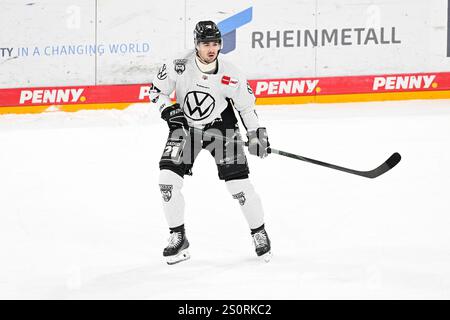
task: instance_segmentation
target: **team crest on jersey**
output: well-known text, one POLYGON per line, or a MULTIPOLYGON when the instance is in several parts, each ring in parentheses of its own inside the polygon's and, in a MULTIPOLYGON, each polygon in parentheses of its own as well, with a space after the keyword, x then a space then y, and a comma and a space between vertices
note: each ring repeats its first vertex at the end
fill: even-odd
POLYGON ((172 193, 173 185, 160 184, 160 189, 163 199, 165 202, 169 202, 172 196, 172 193))
POLYGON ((178 59, 174 60, 174 68, 176 72, 180 75, 185 71, 186 67, 187 59, 178 59))
POLYGON ((187 93, 187 94, 184 100, 183 109, 185 116, 195 121, 199 121, 207 118, 211 114, 215 107, 215 99, 208 93, 200 91, 191 91, 187 93))
POLYGON ((244 192, 240 192, 238 193, 233 195, 233 199, 238 199, 240 205, 243 206, 245 204, 246 200, 244 192))
POLYGON ((239 82, 238 79, 229 77, 230 76, 223 76, 221 80, 221 83, 225 85, 228 85, 232 87, 237 87, 239 82))
POLYGON ((167 69, 165 64, 163 64, 163 65, 160 69, 157 75, 157 78, 160 80, 165 80, 167 77, 167 69))

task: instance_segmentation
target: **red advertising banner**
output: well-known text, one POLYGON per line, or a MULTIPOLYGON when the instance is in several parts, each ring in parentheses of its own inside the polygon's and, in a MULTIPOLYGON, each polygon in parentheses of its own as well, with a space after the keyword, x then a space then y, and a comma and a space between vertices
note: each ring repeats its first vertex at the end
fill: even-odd
POLYGON ((9 89, 0 89, 0 106, 20 106, 49 105, 82 104, 109 103, 145 102, 148 95, 149 85, 132 85, 114 85, 92 86, 56 87, 29 88, 9 89))
POLYGON ((257 97, 277 97, 287 96, 320 95, 352 94, 375 93, 398 92, 434 90, 450 90, 450 73, 423 73, 421 74, 407 74, 385 75, 334 77, 303 78, 285 79, 265 79, 249 81, 257 97))
MULTIPOLYGON (((266 79, 250 80, 249 83, 257 98, 273 104, 286 103, 321 102, 320 98, 327 98, 326 102, 340 101, 379 100, 387 100, 395 98, 394 94, 429 92, 441 92, 436 98, 450 98, 450 72, 440 72, 438 73, 426 73, 358 76, 334 77, 300 78, 266 79), (311 98, 307 100, 294 99, 286 100, 281 99, 286 97, 311 98), (392 94, 380 99, 381 94, 392 94), (364 99, 360 98, 364 94, 364 99)), ((79 109, 83 109, 83 105, 101 104, 147 103, 150 84, 131 84, 126 85, 73 86, 63 87, 47 87, 0 89, 0 113, 2 108, 9 107, 8 112, 14 107, 50 106, 55 105, 79 105, 79 109)), ((433 98, 433 95, 419 96, 415 95, 410 97, 402 95, 406 99, 411 98, 433 98)))

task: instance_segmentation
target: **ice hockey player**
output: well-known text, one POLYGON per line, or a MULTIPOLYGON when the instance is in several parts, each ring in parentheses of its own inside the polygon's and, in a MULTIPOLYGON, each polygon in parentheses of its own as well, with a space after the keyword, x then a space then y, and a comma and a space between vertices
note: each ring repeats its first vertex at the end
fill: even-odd
POLYGON ((238 112, 246 129, 250 153, 263 158, 267 156, 269 144, 266 129, 260 126, 258 118, 254 109, 255 97, 246 79, 233 65, 218 57, 222 46, 221 32, 213 21, 199 21, 195 27, 194 34, 195 50, 162 66, 153 80, 150 92, 150 101, 158 106, 162 117, 169 125, 169 135, 159 164, 160 170, 159 185, 163 200, 163 209, 170 231, 169 243, 162 253, 168 264, 173 264, 190 258, 188 251, 189 243, 186 235, 184 223, 184 198, 181 191, 184 175, 191 175, 194 161, 201 149, 207 149, 215 159, 220 179, 225 181, 227 187, 233 198, 237 200, 250 228, 257 256, 269 261, 271 254, 271 244, 264 226, 264 214, 260 198, 249 180, 249 170, 234 109, 238 112), (175 90, 177 103, 173 103, 168 96, 175 90))

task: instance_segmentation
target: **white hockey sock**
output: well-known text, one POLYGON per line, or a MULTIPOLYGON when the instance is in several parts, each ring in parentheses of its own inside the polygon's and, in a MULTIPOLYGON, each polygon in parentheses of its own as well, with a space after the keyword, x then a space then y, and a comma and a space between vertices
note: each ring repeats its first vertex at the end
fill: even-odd
POLYGON ((183 195, 181 192, 181 189, 183 185, 183 178, 178 175, 170 170, 160 170, 159 184, 162 196, 163 202, 163 209, 169 228, 173 228, 184 224, 184 211, 185 203, 183 195))
POLYGON ((242 211, 247 221, 250 228, 254 229, 261 226, 264 222, 264 214, 261 201, 259 196, 256 192, 253 186, 248 178, 247 179, 231 180, 226 182, 227 187, 233 198, 238 200, 242 211))

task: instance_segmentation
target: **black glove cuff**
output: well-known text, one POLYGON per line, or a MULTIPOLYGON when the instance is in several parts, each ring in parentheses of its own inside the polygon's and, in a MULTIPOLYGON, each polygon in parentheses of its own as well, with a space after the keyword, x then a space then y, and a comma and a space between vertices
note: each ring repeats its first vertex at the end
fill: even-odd
POLYGON ((183 113, 183 112, 179 104, 177 103, 174 104, 164 109, 161 113, 161 118, 167 121, 171 118, 178 114, 183 113))

